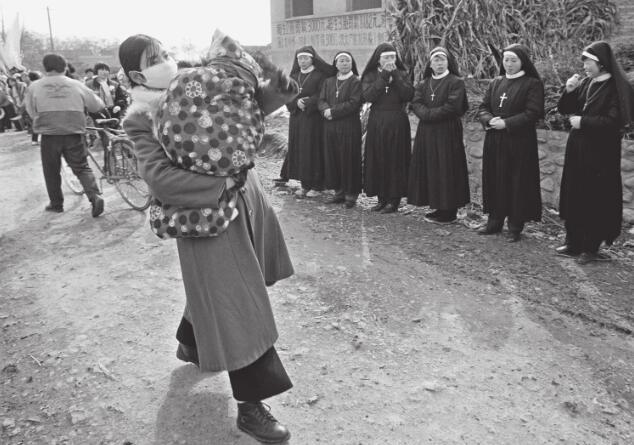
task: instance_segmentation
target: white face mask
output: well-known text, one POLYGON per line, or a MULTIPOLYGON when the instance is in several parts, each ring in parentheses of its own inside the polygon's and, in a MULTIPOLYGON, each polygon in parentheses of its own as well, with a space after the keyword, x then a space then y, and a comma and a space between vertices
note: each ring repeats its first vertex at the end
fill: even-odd
POLYGON ((171 58, 161 63, 156 64, 141 71, 147 81, 143 84, 147 87, 158 89, 167 89, 171 80, 177 75, 177 62, 171 58))

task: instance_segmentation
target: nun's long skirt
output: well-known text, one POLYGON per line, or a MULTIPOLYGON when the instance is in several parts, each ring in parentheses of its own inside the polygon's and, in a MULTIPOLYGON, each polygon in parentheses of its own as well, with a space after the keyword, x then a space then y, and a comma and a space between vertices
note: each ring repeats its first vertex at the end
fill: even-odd
POLYGON ((177 244, 187 302, 187 309, 194 332, 201 370, 206 371, 238 370, 249 365, 265 354, 274 344, 278 336, 266 285, 292 275, 293 270, 278 220, 265 195, 255 172, 251 171, 237 205, 239 216, 230 224, 225 232, 216 237, 178 239, 177 244))

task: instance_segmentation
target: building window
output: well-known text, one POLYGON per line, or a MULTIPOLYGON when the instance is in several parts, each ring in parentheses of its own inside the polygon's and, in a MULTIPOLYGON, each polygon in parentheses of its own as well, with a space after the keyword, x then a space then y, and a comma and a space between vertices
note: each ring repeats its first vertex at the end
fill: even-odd
POLYGON ((285 0, 285 14, 286 18, 297 17, 302 16, 313 15, 313 0, 285 0))
POLYGON ((347 0, 347 11, 353 11, 369 9, 376 9, 382 7, 382 0, 347 0))

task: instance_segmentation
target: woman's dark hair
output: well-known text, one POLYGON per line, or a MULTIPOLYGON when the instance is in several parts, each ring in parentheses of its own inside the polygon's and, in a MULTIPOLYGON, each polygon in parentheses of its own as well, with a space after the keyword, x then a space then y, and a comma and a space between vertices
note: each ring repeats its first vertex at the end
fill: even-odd
POLYGON ((28 73, 28 77, 31 82, 41 79, 41 75, 38 72, 34 71, 29 71, 28 73))
POLYGON ((106 63, 102 62, 99 62, 95 64, 93 69, 93 73, 97 73, 100 70, 105 70, 109 72, 110 72, 110 68, 106 63))
POLYGON ((58 73, 64 73, 66 69, 67 65, 66 61, 61 55, 57 54, 46 54, 43 58, 42 63, 45 71, 50 72, 54 71, 58 73))
MULTIPOLYGON (((120 44, 119 51, 119 59, 122 69, 129 80, 129 71, 141 71, 140 65, 141 57, 146 49, 146 59, 149 59, 157 54, 160 42, 152 37, 142 34, 138 34, 129 37, 120 44)), ((132 86, 136 86, 136 83, 130 79, 132 86)))

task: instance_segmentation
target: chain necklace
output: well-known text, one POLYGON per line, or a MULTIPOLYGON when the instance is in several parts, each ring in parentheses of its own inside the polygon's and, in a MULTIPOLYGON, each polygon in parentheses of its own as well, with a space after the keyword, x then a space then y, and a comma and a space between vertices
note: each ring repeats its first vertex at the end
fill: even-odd
POLYGON ((431 100, 434 101, 435 95, 435 91, 437 91, 440 85, 443 81, 445 77, 443 77, 438 83, 436 87, 437 88, 434 88, 432 82, 433 82, 433 78, 430 78, 429 85, 431 92, 432 92, 430 96, 431 96, 431 100))
POLYGON ((303 86, 306 82, 314 70, 307 74, 303 81, 302 80, 302 74, 300 71, 298 78, 299 89, 299 93, 302 93, 303 89, 303 86))
POLYGON ((607 83, 606 81, 600 82, 600 84, 594 91, 591 95, 589 94, 594 82, 592 81, 591 81, 586 92, 586 98, 585 102, 583 106, 583 111, 585 112, 588 106, 592 101, 594 99, 607 83))
POLYGON ((348 79, 343 79, 340 84, 338 77, 335 79, 336 83, 336 92, 335 97, 338 98, 339 96, 340 89, 343 85, 348 79))

